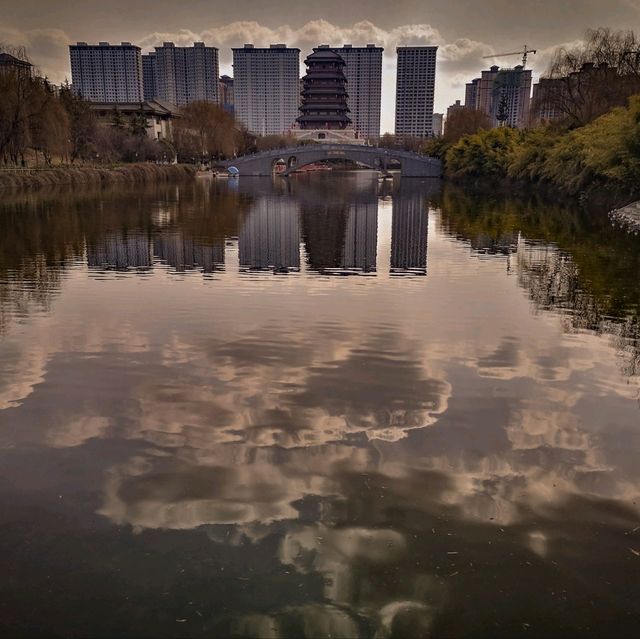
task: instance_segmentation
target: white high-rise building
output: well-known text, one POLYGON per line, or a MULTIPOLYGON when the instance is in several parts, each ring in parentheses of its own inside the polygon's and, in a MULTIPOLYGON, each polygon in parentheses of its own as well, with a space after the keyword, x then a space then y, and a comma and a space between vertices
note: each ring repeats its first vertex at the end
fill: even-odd
POLYGON ((84 42, 69 46, 73 89, 87 100, 95 102, 143 102, 143 79, 141 48, 124 41, 119 45, 111 45, 107 42, 101 42, 97 45, 90 45, 84 42))
POLYGON ((350 111, 349 116, 359 136, 366 139, 377 141, 380 136, 381 97, 383 48, 370 43, 363 47, 355 47, 350 44, 346 44, 342 47, 330 49, 342 57, 345 63, 344 71, 347 81, 348 104, 350 111))
POLYGON ((145 99, 157 99, 181 106, 193 101, 202 101, 219 102, 219 72, 218 49, 197 41, 192 47, 177 47, 171 42, 166 42, 161 46, 155 47, 155 52, 143 56, 145 99))
POLYGON ((155 58, 155 52, 142 55, 143 75, 143 94, 145 100, 152 100, 156 97, 157 93, 155 58))
POLYGON ((416 47, 397 47, 396 111, 395 116, 395 135, 401 138, 410 137, 424 138, 433 135, 433 117, 437 46, 420 46, 416 47))
POLYGON ((283 134, 290 130, 299 114, 300 88, 299 58, 300 50, 296 48, 289 48, 282 44, 273 44, 268 48, 258 48, 246 43, 243 48, 233 48, 233 57, 235 116, 238 121, 245 125, 250 132, 260 135, 283 134))

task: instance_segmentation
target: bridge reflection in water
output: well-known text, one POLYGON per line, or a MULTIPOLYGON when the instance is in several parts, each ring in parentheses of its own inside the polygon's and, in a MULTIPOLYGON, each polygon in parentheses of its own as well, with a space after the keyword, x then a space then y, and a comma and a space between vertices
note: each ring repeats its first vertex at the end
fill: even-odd
POLYGON ((302 270, 327 275, 426 275, 429 194, 437 185, 402 183, 393 187, 380 187, 370 174, 358 174, 356 191, 320 193, 324 180, 302 178, 282 184, 259 178, 243 179, 238 187, 238 196, 248 203, 246 214, 239 219, 237 232, 206 238, 189 235, 187 228, 172 225, 171 215, 162 217, 160 222, 146 229, 109 230, 101 237, 87 240, 87 262, 90 267, 101 270, 150 270, 156 265, 164 265, 178 272, 196 270, 206 273, 237 269, 241 272, 267 271, 277 274, 297 273, 302 270), (390 242, 384 253, 389 255, 384 264, 379 262, 381 244, 390 242), (391 202, 391 221, 385 214, 380 221, 379 208, 387 210, 391 202), (237 266, 231 262, 237 253, 237 266))

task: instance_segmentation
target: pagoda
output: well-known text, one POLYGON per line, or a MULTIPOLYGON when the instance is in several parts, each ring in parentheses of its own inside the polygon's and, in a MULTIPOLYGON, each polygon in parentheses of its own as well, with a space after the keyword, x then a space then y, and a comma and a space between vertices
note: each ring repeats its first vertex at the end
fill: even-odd
POLYGON ((319 141, 363 144, 364 140, 359 140, 352 126, 347 101, 348 96, 346 87, 347 83, 344 71, 345 63, 341 56, 330 49, 328 45, 320 45, 304 60, 308 70, 303 80, 303 87, 301 92, 302 102, 300 108, 300 115, 292 132, 297 138, 319 141))

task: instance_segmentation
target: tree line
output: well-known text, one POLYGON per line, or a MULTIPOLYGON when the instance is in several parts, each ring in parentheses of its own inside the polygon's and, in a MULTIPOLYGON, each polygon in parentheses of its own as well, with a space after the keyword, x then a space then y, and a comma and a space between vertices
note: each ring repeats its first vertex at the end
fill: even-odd
MULTIPOLYGON (((543 100, 546 112, 554 112, 554 118, 547 121, 533 119, 529 128, 522 130, 507 127, 491 128, 487 115, 473 109, 463 108, 451 113, 443 138, 423 141, 420 151, 443 159, 446 175, 458 179, 508 179, 548 185, 568 194, 605 189, 621 194, 640 194, 640 38, 631 31, 613 31, 603 28, 588 31, 581 45, 568 49, 562 48, 557 50, 546 74, 542 77, 543 91, 538 94, 538 100, 543 100)), ((538 112, 541 103, 533 101, 532 114, 538 112)))
MULTIPOLYGON (((116 163, 123 162, 177 160, 183 162, 209 162, 267 149, 295 145, 295 140, 289 135, 256 136, 250 133, 229 113, 217 105, 209 102, 193 102, 177 110, 173 119, 171 139, 153 140, 147 134, 147 120, 143 111, 125 116, 115 105, 111 113, 101 119, 92 109, 90 103, 74 92, 68 83, 56 88, 47 79, 16 68, 6 67, 0 72, 0 165, 7 167, 46 166, 80 163, 116 163)), ((0 52, 6 52, 23 61, 28 61, 27 52, 22 48, 0 46, 0 52)))

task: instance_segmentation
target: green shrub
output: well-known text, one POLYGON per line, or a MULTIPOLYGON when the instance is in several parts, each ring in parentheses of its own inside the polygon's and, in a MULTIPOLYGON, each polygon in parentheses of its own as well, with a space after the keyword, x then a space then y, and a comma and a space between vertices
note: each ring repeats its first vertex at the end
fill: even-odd
POLYGON ((447 150, 445 158, 447 175, 455 178, 503 177, 534 182, 545 182, 569 194, 575 194, 591 188, 606 189, 631 192, 640 190, 640 96, 632 96, 627 107, 618 107, 582 127, 568 131, 549 126, 525 132, 507 128, 492 129, 465 136, 447 150))

